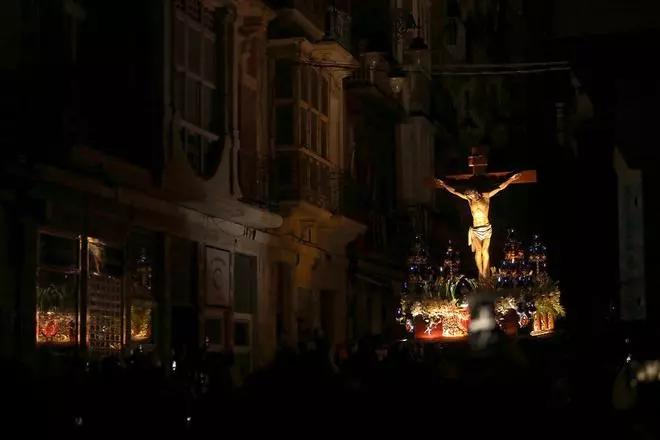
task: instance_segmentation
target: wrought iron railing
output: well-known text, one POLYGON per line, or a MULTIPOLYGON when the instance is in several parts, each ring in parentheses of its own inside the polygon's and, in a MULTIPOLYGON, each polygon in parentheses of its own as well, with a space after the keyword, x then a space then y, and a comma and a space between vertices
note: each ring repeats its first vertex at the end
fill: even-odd
POLYGON ((325 15, 325 40, 337 41, 344 49, 350 52, 351 50, 351 18, 348 13, 333 6, 329 6, 325 15))
POLYGON ((279 151, 275 159, 276 169, 273 192, 276 198, 282 203, 303 201, 322 209, 363 222, 366 218, 366 204, 369 198, 367 187, 359 183, 339 170, 327 160, 306 149, 279 151))
POLYGON ((333 211, 337 205, 336 188, 333 188, 333 182, 332 178, 333 168, 331 164, 307 150, 299 149, 300 150, 281 151, 276 154, 276 176, 273 189, 277 199, 283 202, 291 202, 304 201, 323 209, 333 211))
POLYGON ((272 156, 268 154, 244 150, 239 150, 238 157, 238 175, 242 196, 242 201, 271 209, 276 206, 276 200, 271 193, 271 183, 272 156))

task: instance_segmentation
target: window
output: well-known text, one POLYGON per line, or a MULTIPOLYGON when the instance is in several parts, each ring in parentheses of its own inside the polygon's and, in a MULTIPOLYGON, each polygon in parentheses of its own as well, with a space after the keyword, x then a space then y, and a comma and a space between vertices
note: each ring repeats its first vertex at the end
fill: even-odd
MULTIPOLYGON (((75 346, 84 341, 88 350, 97 356, 118 354, 127 340, 142 343, 152 343, 152 322, 156 304, 152 286, 153 241, 141 239, 132 234, 126 253, 124 244, 106 243, 97 238, 74 236, 44 232, 39 234, 38 249, 36 328, 36 341, 38 345, 61 346, 75 346)), ((145 233, 147 237, 156 238, 145 233)))
POLYGON ((328 78, 324 75, 321 70, 312 66, 306 65, 301 67, 300 72, 300 94, 298 119, 299 127, 298 143, 301 147, 308 148, 312 150, 323 157, 327 157, 329 148, 328 136, 329 132, 328 126, 329 122, 329 100, 330 86, 328 78))
POLYGON ((219 133, 217 103, 218 99, 216 86, 217 82, 216 66, 217 62, 217 51, 215 27, 215 10, 206 6, 199 0, 177 0, 174 27, 174 71, 175 105, 181 114, 182 122, 180 139, 189 163, 198 176, 207 179, 212 177, 219 163, 219 133))
POLYGON ((77 345, 79 338, 79 300, 80 262, 80 239, 76 237, 64 237, 47 234, 39 234, 37 279, 36 338, 37 344, 60 345, 77 345))
POLYGON ((130 303, 130 313, 129 317, 131 342, 143 344, 153 344, 153 323, 156 306, 155 296, 152 286, 152 277, 153 267, 156 251, 155 246, 157 237, 145 231, 135 231, 131 236, 129 243, 129 254, 127 265, 130 275, 129 299, 130 303))
POLYGON ((108 355, 120 352, 123 342, 123 337, 122 333, 123 325, 122 307, 123 303, 122 292, 124 258, 122 248, 110 246, 95 238, 89 237, 86 240, 88 261, 87 298, 87 333, 86 338, 89 349, 97 355, 108 355))

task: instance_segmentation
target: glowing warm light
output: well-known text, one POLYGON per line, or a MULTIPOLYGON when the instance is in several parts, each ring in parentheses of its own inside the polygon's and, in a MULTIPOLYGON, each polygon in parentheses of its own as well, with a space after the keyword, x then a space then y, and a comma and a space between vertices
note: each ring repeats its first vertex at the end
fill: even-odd
POLYGON ((551 313, 538 312, 534 314, 533 326, 533 330, 530 334, 533 336, 537 336, 547 334, 554 332, 555 327, 554 318, 551 313))
POLYGON ((37 311, 36 316, 36 326, 37 344, 56 344, 60 345, 73 344, 77 341, 77 323, 76 315, 71 313, 43 312, 37 311))
POLYGON ((135 342, 147 342, 151 340, 152 336, 152 326, 153 306, 148 303, 136 303, 131 306, 131 340, 135 342))

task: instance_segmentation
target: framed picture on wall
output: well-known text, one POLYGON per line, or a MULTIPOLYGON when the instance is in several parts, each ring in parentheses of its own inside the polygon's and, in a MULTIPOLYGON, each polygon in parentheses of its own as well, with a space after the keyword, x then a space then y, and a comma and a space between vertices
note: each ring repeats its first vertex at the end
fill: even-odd
POLYGON ((226 307, 230 307, 232 302, 230 287, 230 268, 231 254, 227 251, 210 247, 206 247, 206 304, 211 306, 226 307))

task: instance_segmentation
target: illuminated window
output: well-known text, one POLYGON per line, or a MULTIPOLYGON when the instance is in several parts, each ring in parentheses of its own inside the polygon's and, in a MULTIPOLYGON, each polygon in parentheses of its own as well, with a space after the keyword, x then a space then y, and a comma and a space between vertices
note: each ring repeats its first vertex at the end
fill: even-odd
POLYGON ((136 231, 131 234, 128 247, 129 251, 127 265, 130 275, 129 297, 130 307, 129 321, 130 325, 130 339, 132 343, 149 344, 153 343, 153 322, 156 306, 153 284, 153 263, 155 259, 155 237, 145 231, 136 231))
POLYGON ((217 100, 217 51, 215 27, 215 9, 207 6, 200 0, 176 0, 175 5, 174 36, 174 69, 175 105, 182 117, 182 126, 179 135, 188 161, 195 172, 205 179, 212 177, 219 163, 219 136, 217 100))
POLYGON ((36 344, 51 346, 75 346, 84 341, 88 351, 97 356, 119 354, 127 339, 127 334, 133 342, 152 343, 152 323, 156 303, 152 287, 153 242, 131 236, 127 254, 123 243, 108 243, 93 237, 78 237, 43 232, 39 235, 37 280, 36 335, 36 344))
POLYGON ((123 344, 123 276, 124 258, 122 246, 111 246, 95 238, 87 237, 88 273, 86 298, 87 302, 87 314, 86 318, 87 332, 86 338, 89 350, 98 355, 108 355, 120 352, 123 344))
POLYGON ((61 345, 77 345, 79 338, 79 304, 80 258, 80 239, 76 237, 66 237, 40 233, 39 237, 37 278, 36 337, 37 344, 61 345))

